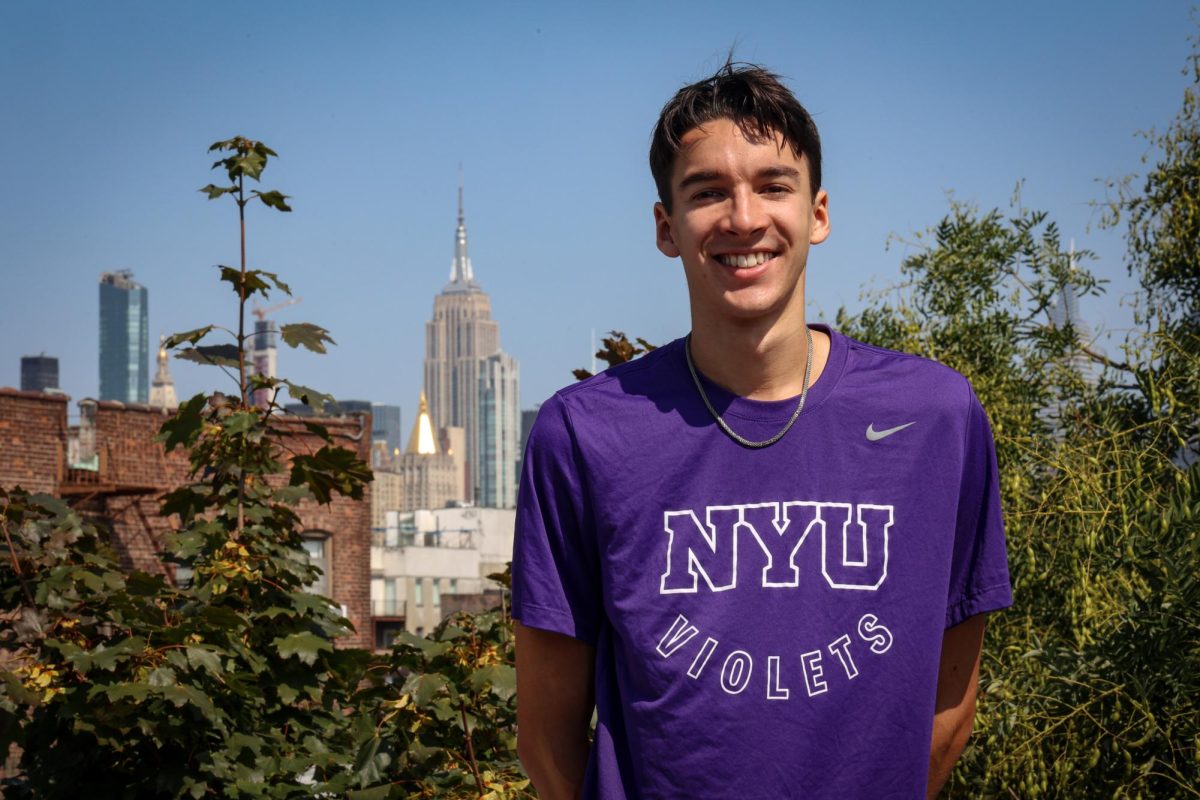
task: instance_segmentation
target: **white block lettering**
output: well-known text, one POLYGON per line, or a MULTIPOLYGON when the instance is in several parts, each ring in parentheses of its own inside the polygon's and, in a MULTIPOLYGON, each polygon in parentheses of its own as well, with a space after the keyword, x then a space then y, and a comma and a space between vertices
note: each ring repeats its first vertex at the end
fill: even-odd
POLYGON ((828 650, 838 658, 848 678, 852 680, 859 674, 850 652, 849 647, 851 641, 849 635, 844 634, 828 646, 828 650))
POLYGON ((754 537, 766 558, 762 573, 762 587, 799 587, 800 571, 795 562, 796 555, 806 539, 810 530, 817 521, 818 509, 817 504, 796 502, 782 504, 772 503, 743 507, 743 522, 754 537))
POLYGON ((892 645, 893 637, 889 629, 878 623, 878 618, 872 614, 865 614, 860 618, 857 628, 859 636, 865 641, 871 642, 870 648, 873 653, 880 654, 885 653, 892 645))
POLYGON ((657 647, 658 653, 665 658, 670 656, 698 633, 698 629, 689 623, 685 616, 680 614, 660 641, 657 647))
POLYGON ((822 680, 823 670, 821 663, 822 655, 820 650, 803 653, 801 659, 807 692, 810 697, 826 692, 828 687, 826 682, 822 680))
POLYGON ((771 700, 785 700, 789 699, 790 691, 787 687, 780 687, 780 656, 770 656, 768 659, 768 676, 767 697, 771 700))
POLYGON ((688 674, 692 679, 697 679, 705 668, 719 641, 711 637, 707 637, 699 652, 696 655, 691 665, 688 670, 688 674))
POLYGON ((857 530, 851 531, 850 504, 830 504, 821 505, 821 513, 824 524, 822 531, 822 571, 831 588, 876 591, 887 577, 890 529, 893 523, 893 506, 860 504, 856 508, 857 530), (836 521, 841 523, 838 537, 836 521))
POLYGON ((721 687, 728 694, 735 695, 743 692, 749 683, 753 664, 751 657, 747 652, 740 650, 735 650, 726 659, 723 666, 721 676, 721 687))

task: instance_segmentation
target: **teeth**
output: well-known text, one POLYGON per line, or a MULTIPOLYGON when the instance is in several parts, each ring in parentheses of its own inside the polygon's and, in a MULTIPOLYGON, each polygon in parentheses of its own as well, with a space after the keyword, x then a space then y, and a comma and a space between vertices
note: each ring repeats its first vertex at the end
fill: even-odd
POLYGON ((722 255, 717 258, 727 266, 738 268, 742 268, 758 266, 773 257, 775 253, 759 252, 748 254, 732 254, 722 255))

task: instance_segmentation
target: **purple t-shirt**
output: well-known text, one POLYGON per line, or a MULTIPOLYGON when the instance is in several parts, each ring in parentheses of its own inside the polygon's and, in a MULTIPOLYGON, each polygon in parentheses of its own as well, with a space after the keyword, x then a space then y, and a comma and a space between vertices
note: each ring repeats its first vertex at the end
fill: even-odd
MULTIPOLYGON (((777 443, 760 451, 741 447, 720 431, 699 397, 686 366, 682 340, 560 391, 542 406, 529 439, 520 489, 513 568, 513 614, 522 624, 579 638, 596 646, 597 728, 587 771, 584 798, 924 798, 941 641, 944 628, 1011 603, 993 440, 984 412, 965 377, 935 362, 866 345, 824 328, 832 339, 828 362, 794 427, 777 443)), ((730 426, 745 438, 766 440, 786 423, 797 401, 748 401, 705 381, 708 396, 730 426)))

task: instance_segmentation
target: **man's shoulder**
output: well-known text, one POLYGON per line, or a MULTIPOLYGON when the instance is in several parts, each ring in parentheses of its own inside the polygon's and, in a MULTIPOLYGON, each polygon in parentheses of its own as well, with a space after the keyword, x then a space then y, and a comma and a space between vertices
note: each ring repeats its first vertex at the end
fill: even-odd
POLYGON ((957 370, 933 358, 870 344, 842 335, 847 353, 847 362, 844 388, 852 392, 874 394, 893 402, 902 400, 921 405, 933 404, 954 412, 966 412, 975 401, 974 392, 968 379, 957 370))
POLYGON ((851 368, 881 380, 893 380, 900 379, 916 384, 923 384, 930 389, 952 389, 958 391, 970 390, 970 381, 959 371, 927 356, 882 347, 876 344, 869 344, 847 336, 841 333, 846 345, 847 355, 851 368))
POLYGON ((540 406, 531 437, 539 446, 571 444, 578 447, 582 439, 594 446, 601 441, 642 436, 652 431, 664 408, 677 406, 685 388, 678 374, 688 377, 679 349, 681 340, 676 340, 628 362, 611 367, 598 374, 560 389, 540 406))
POLYGON ((630 361, 615 365, 595 375, 564 387, 556 392, 555 396, 568 405, 620 403, 645 397, 672 383, 669 375, 674 369, 676 360, 682 358, 679 351, 683 341, 679 339, 657 348, 630 361))

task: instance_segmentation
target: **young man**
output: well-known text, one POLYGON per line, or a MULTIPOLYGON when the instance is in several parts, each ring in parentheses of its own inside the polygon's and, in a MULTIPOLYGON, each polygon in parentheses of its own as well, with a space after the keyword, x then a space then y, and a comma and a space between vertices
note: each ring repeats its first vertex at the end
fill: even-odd
POLYGON ((559 392, 542 406, 524 460, 513 567, 513 612, 517 625, 519 747, 523 763, 543 798, 913 798, 936 795, 971 731, 985 613, 1011 603, 992 436, 982 409, 964 377, 936 363, 858 343, 805 319, 804 277, 809 249, 830 234, 828 198, 821 185, 819 137, 809 115, 775 76, 757 67, 728 64, 712 77, 681 89, 661 112, 649 155, 660 198, 654 209, 658 249, 684 265, 692 319, 691 336, 559 392), (597 729, 589 746, 588 730, 594 707, 597 729))

